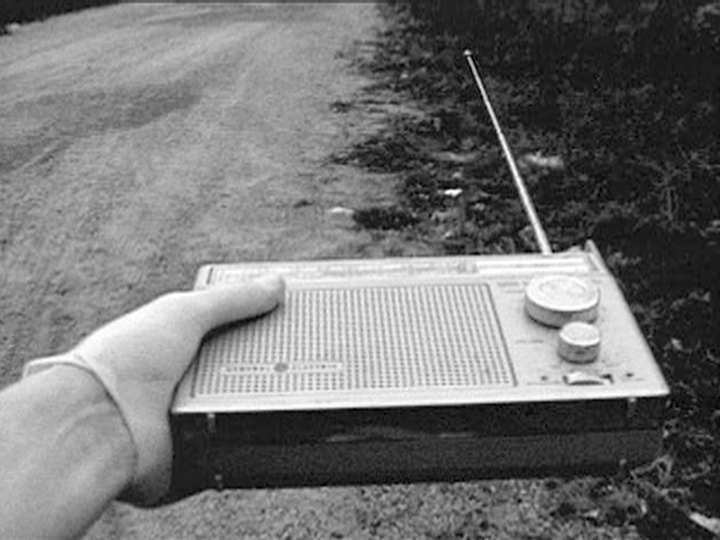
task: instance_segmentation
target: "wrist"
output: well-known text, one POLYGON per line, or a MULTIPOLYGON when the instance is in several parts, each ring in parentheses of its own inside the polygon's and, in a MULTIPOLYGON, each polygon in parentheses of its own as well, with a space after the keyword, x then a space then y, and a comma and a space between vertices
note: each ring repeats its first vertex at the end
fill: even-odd
POLYGON ((158 409, 159 402, 169 401, 169 396, 158 401, 157 396, 153 400, 153 395, 158 393, 158 386, 130 377, 119 377, 111 367, 113 363, 113 347, 102 346, 87 357, 76 350, 66 354, 35 360, 26 364, 24 371, 24 378, 60 366, 91 376, 104 389, 105 395, 115 407, 130 437, 134 451, 134 475, 132 480, 120 495, 119 500, 142 506, 150 506, 158 503, 170 488, 172 461, 172 442, 167 416, 167 405, 162 405, 163 410, 158 409))
POLYGON ((0 500, 6 501, 0 509, 0 537, 78 537, 130 483, 133 477, 136 460, 134 444, 120 413, 101 385, 92 374, 73 366, 55 364, 6 389, 0 396, 0 460, 4 463, 3 480, 0 484, 0 500))
POLYGON ((131 454, 133 463, 131 470, 136 471, 138 462, 137 448, 127 421, 115 397, 110 391, 100 375, 80 357, 69 353, 34 360, 26 364, 23 373, 23 378, 45 373, 40 379, 36 379, 34 383, 43 384, 48 387, 57 386, 65 386, 71 393, 55 392, 55 396, 66 396, 69 414, 86 415, 85 420, 91 424, 93 419, 104 418, 103 426, 112 429, 114 433, 105 433, 111 437, 107 440, 118 442, 118 451, 123 450, 131 454))
POLYGON ((137 459, 137 452, 131 435, 119 409, 100 381, 91 373, 76 366, 64 364, 56 364, 29 378, 27 382, 35 387, 29 386, 27 392, 33 392, 37 398, 32 405, 42 410, 34 412, 33 418, 39 418, 43 410, 48 422, 65 432, 76 435, 79 441, 87 441, 89 452, 97 448, 107 455, 112 457, 113 473, 116 483, 126 486, 132 480, 137 459))
POLYGON ((56 430, 59 437, 70 438, 89 452, 95 452, 99 458, 112 463, 111 478, 114 484, 124 487, 130 484, 134 474, 137 458, 137 452, 131 435, 119 409, 100 381, 90 372, 73 365, 58 363, 48 367, 26 379, 25 393, 32 396, 28 410, 31 422, 39 420, 45 424, 45 429, 56 430))

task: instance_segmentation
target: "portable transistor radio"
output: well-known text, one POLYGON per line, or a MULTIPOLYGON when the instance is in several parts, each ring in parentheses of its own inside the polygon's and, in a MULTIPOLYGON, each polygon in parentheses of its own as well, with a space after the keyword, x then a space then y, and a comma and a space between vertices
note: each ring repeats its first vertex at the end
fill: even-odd
POLYGON ((668 388, 620 290, 591 241, 581 250, 553 254, 519 175, 470 53, 465 55, 488 108, 542 252, 537 254, 221 264, 200 268, 195 288, 217 287, 274 272, 286 280, 286 302, 267 316, 222 328, 208 337, 177 391, 172 411, 176 455, 174 478, 176 491, 218 487, 280 486, 465 479, 600 470, 653 459, 661 443, 661 417, 668 388))

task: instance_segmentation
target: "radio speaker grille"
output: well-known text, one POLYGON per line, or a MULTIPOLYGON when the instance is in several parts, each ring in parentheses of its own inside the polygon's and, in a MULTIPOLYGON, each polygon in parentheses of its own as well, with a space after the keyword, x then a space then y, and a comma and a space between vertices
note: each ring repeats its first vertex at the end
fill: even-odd
POLYGON ((266 317, 235 326, 208 339, 201 351, 192 391, 195 396, 310 394, 332 392, 348 393, 381 390, 387 391, 444 390, 456 388, 513 386, 515 382, 507 351, 494 308, 489 287, 482 283, 470 284, 379 286, 338 289, 325 288, 289 290, 285 305, 266 317))

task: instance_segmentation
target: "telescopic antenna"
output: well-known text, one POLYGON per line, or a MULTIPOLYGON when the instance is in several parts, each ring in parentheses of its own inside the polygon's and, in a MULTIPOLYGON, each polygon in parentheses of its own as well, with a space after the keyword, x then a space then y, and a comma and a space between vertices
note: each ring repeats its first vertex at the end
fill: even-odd
POLYGON ((481 79, 472 54, 471 50, 465 50, 463 54, 466 58, 478 88, 482 96, 484 102, 503 150, 505 157, 510 169, 524 208, 532 227, 540 250, 543 255, 548 255, 552 254, 552 250, 537 214, 532 201, 528 193, 523 180, 520 174, 510 149, 494 112, 489 98, 481 79))

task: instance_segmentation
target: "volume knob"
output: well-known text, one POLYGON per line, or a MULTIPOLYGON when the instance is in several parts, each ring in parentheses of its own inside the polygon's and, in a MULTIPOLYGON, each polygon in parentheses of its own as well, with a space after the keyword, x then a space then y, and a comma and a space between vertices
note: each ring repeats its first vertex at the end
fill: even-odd
POLYGON ((598 357, 601 341, 601 335, 599 329, 594 325, 583 322, 570 322, 561 329, 558 335, 558 351, 561 357, 565 360, 572 363, 589 363, 595 361, 598 357))

